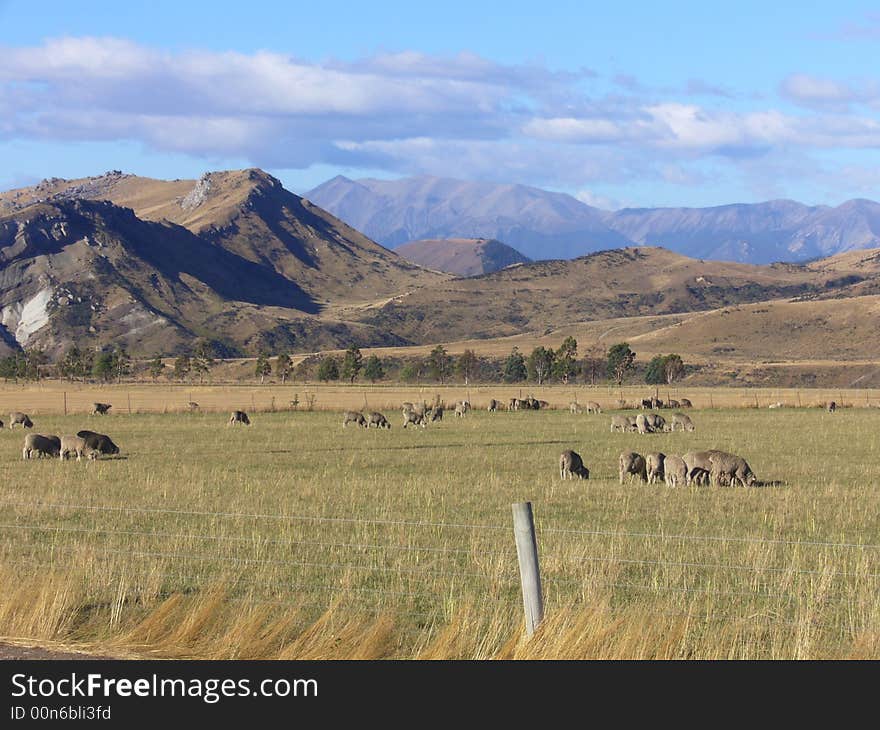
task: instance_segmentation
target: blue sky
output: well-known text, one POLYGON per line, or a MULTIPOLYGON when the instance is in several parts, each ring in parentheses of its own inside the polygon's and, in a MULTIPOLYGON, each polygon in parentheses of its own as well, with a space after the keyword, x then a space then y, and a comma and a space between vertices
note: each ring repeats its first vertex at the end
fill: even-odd
POLYGON ((260 165, 299 193, 334 175, 390 177, 427 174, 528 184, 567 192, 601 206, 709 205, 787 197, 810 203, 837 204, 851 197, 880 198, 880 13, 868 3, 737 2, 718 9, 704 3, 468 2, 416 3, 165 2, 123 4, 98 0, 40 3, 0 0, 0 189, 27 184, 48 176, 77 177, 115 169, 162 178, 196 177, 206 170, 260 165))

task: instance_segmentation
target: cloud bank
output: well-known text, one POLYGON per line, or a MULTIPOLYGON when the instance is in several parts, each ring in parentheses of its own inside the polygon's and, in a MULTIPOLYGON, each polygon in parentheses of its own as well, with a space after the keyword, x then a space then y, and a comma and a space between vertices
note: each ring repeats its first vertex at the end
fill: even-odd
POLYGON ((403 174, 431 174, 572 186, 654 179, 684 185, 701 184, 707 165, 760 179, 762 161, 780 171, 796 157, 802 174, 803 158, 835 151, 880 149, 880 83, 869 80, 843 81, 794 73, 779 82, 777 99, 747 97, 712 81, 688 79, 677 89, 651 89, 633 77, 617 75, 606 79, 593 70, 555 71, 536 65, 504 65, 471 53, 437 57, 413 51, 370 56, 355 63, 330 60, 318 63, 271 52, 169 52, 118 38, 69 37, 51 39, 36 47, 0 47, 0 140, 135 141, 157 151, 220 158, 242 158, 267 169, 304 168, 317 164, 375 168, 403 174))

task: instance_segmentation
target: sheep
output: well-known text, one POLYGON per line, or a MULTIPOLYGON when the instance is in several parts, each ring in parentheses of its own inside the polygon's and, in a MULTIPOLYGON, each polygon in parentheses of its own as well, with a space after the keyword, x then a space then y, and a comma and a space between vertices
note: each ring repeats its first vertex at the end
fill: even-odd
POLYGON ((195 411, 199 409, 199 404, 193 401, 191 401, 187 403, 187 409, 190 411, 195 411))
POLYGON ((660 452, 653 452, 645 456, 647 479, 648 483, 652 484, 656 481, 663 480, 665 476, 664 469, 666 455, 660 452))
POLYGON ((85 439, 86 445, 98 454, 105 455, 116 455, 120 453, 119 447, 106 435, 87 430, 82 430, 76 433, 78 437, 85 439))
POLYGON ((685 398, 680 398, 678 402, 679 403, 678 407, 683 408, 692 408, 692 403, 689 399, 685 398))
POLYGON ((571 414, 577 414, 581 412, 581 409, 577 401, 573 401, 569 403, 569 409, 571 414))
POLYGON ((47 456, 53 457, 59 454, 61 445, 60 438, 54 435, 44 435, 31 433, 26 436, 22 454, 22 459, 30 459, 32 454, 38 457, 47 456))
POLYGON ((677 426, 683 431, 693 432, 695 429, 692 419, 688 415, 681 413, 676 413, 672 415, 671 424, 671 430, 675 431, 677 426))
POLYGON ((378 412, 372 412, 368 415, 366 427, 368 428, 374 425, 378 428, 384 428, 391 429, 391 425, 383 414, 378 412))
POLYGON ((622 432, 626 432, 632 430, 630 419, 629 417, 622 415, 612 415, 611 420, 611 432, 618 430, 622 432))
POLYGON ((10 414, 10 421, 9 426, 12 431, 15 425, 21 425, 25 428, 33 428, 33 423, 29 417, 29 416, 21 412, 14 412, 10 414))
POLYGON ((345 411, 343 418, 343 429, 348 425, 346 424, 353 422, 362 427, 368 428, 368 425, 362 413, 353 411, 345 411))
POLYGON ((508 403, 508 411, 514 411, 519 409, 519 398, 511 398, 508 403))
POLYGON ((628 475, 631 482, 633 476, 638 476, 643 482, 647 482, 646 462, 643 456, 634 452, 622 452, 619 457, 619 474, 620 484, 624 484, 624 476, 628 475))
POLYGON ((781 408, 783 407, 783 403, 777 401, 777 402, 769 404, 768 407, 770 409, 774 409, 781 408))
POLYGON ((229 420, 227 421, 227 426, 239 423, 246 425, 250 425, 250 421, 247 414, 244 411, 236 410, 231 413, 229 420))
POLYGON ((714 450, 708 450, 706 451, 692 451, 687 453, 682 456, 687 468, 686 479, 687 484, 707 484, 712 468, 710 457, 714 450))
POLYGON ((62 460, 66 460, 69 454, 76 454, 77 461, 80 461, 84 454, 88 459, 93 460, 97 459, 98 452, 91 448, 83 437, 69 435, 65 435, 60 438, 59 457, 62 460))
POLYGON ((463 400, 456 403, 454 412, 457 417, 464 417, 467 412, 470 408, 470 404, 467 400, 463 400))
POLYGON ((663 466, 664 472, 665 482, 667 486, 674 487, 687 484, 687 466, 684 460, 680 456, 674 455, 668 455, 664 460, 663 466))
POLYGON ((496 412, 501 405, 501 402, 493 398, 494 399, 490 399, 487 409, 488 412, 492 413, 496 412))
POLYGON ((427 422, 427 410, 424 406, 416 410, 413 406, 409 408, 404 407, 402 412, 403 414, 403 428, 406 428, 408 424, 420 425, 424 428, 427 422))
POLYGON ((444 406, 438 405, 431 409, 430 410, 430 422, 442 421, 444 412, 444 406))
POLYGON ((709 459, 711 465, 710 474, 710 481, 716 485, 727 483, 735 487, 738 481, 743 486, 754 486, 758 481, 748 464, 742 457, 725 452, 714 450, 710 452, 709 459))
POLYGON ((544 400, 538 400, 537 403, 538 404, 537 408, 544 409, 546 409, 550 407, 550 403, 548 401, 544 400))
POLYGON ((602 410, 599 404, 595 402, 589 401, 584 406, 587 413, 594 413, 601 414, 602 410))
POLYGON ((827 406, 827 410, 829 413, 833 413, 837 410, 837 405, 835 401, 830 401, 827 406))
POLYGON ((651 399, 651 409, 656 409, 663 408, 665 403, 654 395, 651 399))
POLYGON ((666 420, 658 414, 651 413, 644 416, 648 425, 653 431, 658 431, 665 430, 666 420))
POLYGON ((675 408, 680 408, 680 402, 677 400, 669 399, 667 402, 665 407, 670 409, 675 408))
POLYGON ((589 470, 584 466, 582 458, 577 452, 570 450, 565 450, 560 456, 559 462, 560 478, 563 479, 567 478, 572 479, 577 476, 581 479, 589 479, 589 470))
POLYGON ((652 432, 653 430, 648 423, 648 421, 644 414, 639 413, 635 418, 637 431, 641 434, 647 434, 652 432))
POLYGON ((90 415, 106 415, 112 406, 111 404, 95 402, 93 405, 93 409, 90 415))

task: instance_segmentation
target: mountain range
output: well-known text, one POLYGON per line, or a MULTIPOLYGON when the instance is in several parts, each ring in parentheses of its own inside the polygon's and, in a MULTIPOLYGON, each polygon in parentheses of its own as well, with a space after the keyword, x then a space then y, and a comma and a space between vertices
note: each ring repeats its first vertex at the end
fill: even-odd
MULTIPOLYGON (((874 325, 880 306, 880 251, 856 249, 806 263, 753 264, 691 257, 657 246, 610 247, 581 257, 518 263, 516 253, 494 239, 422 241, 398 251, 429 255, 421 267, 379 244, 313 202, 287 191, 277 179, 258 169, 206 173, 198 180, 158 180, 117 172, 76 180, 48 179, 34 186, 0 193, 0 354, 35 347, 56 359, 72 345, 94 348, 123 344, 134 357, 190 352, 196 339, 210 340, 219 356, 368 347, 416 346, 464 340, 490 342, 509 352, 511 338, 524 343, 574 326, 599 339, 634 332, 646 339, 645 317, 665 322, 662 346, 674 347, 678 332, 687 337, 689 353, 708 358, 754 357, 759 342, 761 356, 816 356, 834 343, 833 355, 846 359, 874 356, 874 325), (736 320, 738 336, 727 337, 725 327, 736 320)), ((506 220, 525 216, 536 227, 541 219, 561 224, 578 201, 552 193, 550 210, 535 189, 516 189, 496 195, 495 210, 506 209, 506 220)), ((789 225, 800 210, 794 204, 773 207, 780 227, 789 225)), ((859 231, 857 213, 835 228, 829 208, 824 230, 859 231)), ((465 218, 488 202, 483 198, 454 208, 465 218)), ((769 209, 751 208, 753 228, 769 209)), ((727 211, 742 222, 749 216, 727 211)), ((469 202, 458 195, 455 207, 469 202)))
POLYGON ((869 200, 850 200, 838 206, 810 206, 788 200, 698 208, 628 208, 612 211, 592 207, 569 195, 521 185, 506 185, 421 176, 396 180, 349 179, 339 175, 303 195, 382 244, 392 248, 414 239, 475 238, 497 238, 534 260, 569 259, 605 249, 632 246, 661 246, 693 258, 761 264, 779 261, 800 262, 852 250, 880 246, 880 204, 869 200))

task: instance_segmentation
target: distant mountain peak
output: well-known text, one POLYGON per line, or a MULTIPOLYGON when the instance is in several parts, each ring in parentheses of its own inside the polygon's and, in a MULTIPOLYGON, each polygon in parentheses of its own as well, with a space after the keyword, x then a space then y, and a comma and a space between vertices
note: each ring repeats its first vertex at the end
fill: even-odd
POLYGON ((810 206, 785 198, 756 203, 735 203, 706 207, 625 208, 611 212, 592 207, 567 194, 516 184, 501 184, 422 176, 395 180, 336 181, 331 190, 322 185, 307 194, 310 199, 386 246, 394 247, 411 240, 495 238, 505 242, 535 260, 570 259, 599 250, 637 245, 658 245, 694 258, 763 264, 778 261, 798 262, 831 255, 842 251, 877 246, 880 241, 880 204, 864 199, 849 200, 836 207, 821 205, 810 206))

